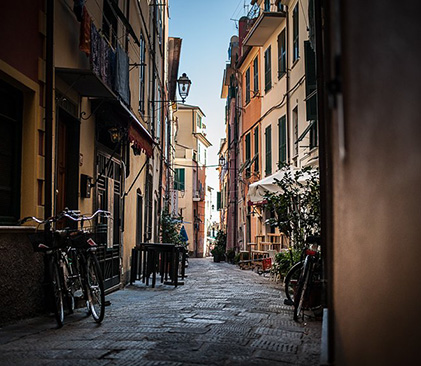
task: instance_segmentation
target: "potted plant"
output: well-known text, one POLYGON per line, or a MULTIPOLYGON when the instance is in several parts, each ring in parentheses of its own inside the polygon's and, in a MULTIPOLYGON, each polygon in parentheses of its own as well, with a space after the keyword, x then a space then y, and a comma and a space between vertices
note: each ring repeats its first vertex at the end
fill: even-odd
POLYGON ((225 260, 226 242, 226 234, 221 230, 219 230, 215 240, 214 247, 211 251, 211 253, 214 258, 214 262, 218 262, 223 261, 225 260))

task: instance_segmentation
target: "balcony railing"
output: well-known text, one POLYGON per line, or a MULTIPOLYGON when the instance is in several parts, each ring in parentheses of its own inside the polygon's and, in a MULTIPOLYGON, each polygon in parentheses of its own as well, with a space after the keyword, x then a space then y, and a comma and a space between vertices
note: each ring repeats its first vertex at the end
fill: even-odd
POLYGON ((245 38, 242 45, 251 46, 262 46, 269 38, 286 16, 286 14, 283 10, 282 5, 278 5, 274 2, 271 2, 269 10, 265 10, 264 5, 264 1, 260 4, 254 3, 247 16, 252 22, 252 26, 245 38))

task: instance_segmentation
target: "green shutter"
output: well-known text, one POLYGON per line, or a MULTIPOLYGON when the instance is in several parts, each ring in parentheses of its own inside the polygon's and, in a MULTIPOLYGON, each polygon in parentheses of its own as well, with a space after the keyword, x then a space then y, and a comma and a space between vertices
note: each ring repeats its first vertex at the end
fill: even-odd
MULTIPOLYGON (((247 164, 251 159, 251 142, 250 133, 248 133, 245 137, 245 158, 247 164)), ((248 167, 246 170, 246 177, 249 177, 250 175, 250 167, 248 163, 248 167)))
POLYGON ((286 161, 287 150, 286 129, 286 116, 282 116, 279 120, 278 122, 279 134, 279 163, 285 163, 286 161))
MULTIPOLYGON (((258 134, 259 127, 257 126, 254 131, 254 155, 258 155, 259 151, 259 132, 258 134)), ((259 158, 257 157, 254 164, 254 171, 257 172, 259 171, 259 158)))
POLYGON ((182 169, 176 168, 175 170, 174 189, 175 190, 179 190, 184 191, 185 189, 185 170, 183 167, 182 169))
POLYGON ((271 148, 272 150, 271 143, 271 126, 268 126, 265 131, 266 152, 266 167, 265 171, 266 175, 270 175, 272 172, 272 167, 271 148))
POLYGON ((222 208, 221 205, 221 192, 217 192, 217 210, 220 210, 222 208))
POLYGON ((317 95, 313 92, 315 92, 317 87, 316 70, 316 66, 315 53, 311 46, 309 41, 304 41, 305 59, 305 65, 306 83, 305 81, 306 89, 306 94, 307 98, 306 103, 306 117, 307 121, 313 120, 317 120, 317 95), (309 97, 313 93, 313 94, 309 99, 309 97))
POLYGON ((181 169, 179 169, 179 180, 180 190, 183 191, 185 190, 185 169, 183 168, 181 169))

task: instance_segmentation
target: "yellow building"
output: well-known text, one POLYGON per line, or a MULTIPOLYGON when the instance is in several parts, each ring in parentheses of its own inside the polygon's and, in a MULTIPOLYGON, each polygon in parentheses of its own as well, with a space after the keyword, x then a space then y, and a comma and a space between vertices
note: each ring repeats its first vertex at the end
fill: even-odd
POLYGON ((176 38, 168 39, 168 4, 157 1, 90 0, 78 2, 70 0, 47 0, 45 8, 26 0, 2 4, 1 21, 2 25, 0 55, 0 126, 5 138, 0 145, 2 174, 5 182, 0 184, 0 243, 5 246, 13 233, 20 232, 21 246, 27 246, 24 229, 14 226, 19 218, 26 216, 49 217, 67 208, 87 213, 100 209, 112 211, 113 219, 109 224, 106 246, 98 252, 107 291, 120 288, 128 281, 131 250, 137 242, 160 242, 159 218, 171 184, 170 161, 174 154, 171 148, 172 112, 169 100, 174 100, 180 53, 181 40, 176 38))
POLYGON ((288 164, 298 168, 306 166, 318 166, 318 151, 315 65, 314 46, 309 39, 309 1, 284 1, 252 0, 249 14, 239 20, 239 35, 231 40, 231 49, 239 49, 231 58, 224 75, 223 90, 223 97, 228 97, 228 101, 233 101, 233 94, 228 92, 230 87, 234 92, 236 106, 235 111, 236 122, 230 129, 236 133, 235 140, 230 145, 229 160, 235 160, 235 167, 239 173, 237 177, 231 174, 237 193, 231 201, 236 202, 235 210, 238 219, 234 224, 237 234, 232 245, 242 250, 249 250, 248 242, 256 249, 261 241, 268 241, 267 234, 281 234, 264 222, 270 217, 270 211, 262 209, 261 200, 256 200, 248 194, 250 184, 259 184, 260 180, 269 178, 279 170, 282 164, 288 164))
POLYGON ((174 188, 178 193, 178 212, 183 218, 184 224, 188 237, 188 248, 190 255, 197 257, 202 257, 206 255, 206 229, 205 231, 206 215, 206 173, 207 149, 211 144, 206 137, 206 126, 202 120, 205 116, 200 107, 179 103, 177 110, 174 114, 177 121, 177 127, 175 139, 175 158, 174 162, 175 176, 174 188))

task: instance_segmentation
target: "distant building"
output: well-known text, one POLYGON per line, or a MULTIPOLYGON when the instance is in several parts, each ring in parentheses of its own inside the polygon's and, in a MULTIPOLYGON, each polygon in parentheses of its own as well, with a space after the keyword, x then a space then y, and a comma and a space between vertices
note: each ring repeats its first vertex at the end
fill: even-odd
POLYGON ((203 120, 205 116, 200 107, 177 103, 177 110, 174 114, 176 121, 174 170, 175 171, 174 186, 174 190, 178 192, 178 212, 183 218, 189 239, 189 254, 195 257, 203 257, 206 253, 206 199, 206 173, 207 149, 211 144, 206 137, 206 126, 203 120))
POLYGON ((227 247, 239 250, 249 250, 248 244, 259 246, 259 242, 264 240, 268 233, 282 235, 276 229, 265 223, 272 213, 264 208, 262 200, 258 201, 248 195, 249 185, 271 176, 277 172, 283 163, 299 168, 306 166, 318 167, 317 105, 314 46, 309 39, 309 29, 306 25, 309 21, 309 0, 275 1, 252 0, 248 15, 240 19, 238 36, 232 36, 229 47, 231 57, 224 72, 221 98, 227 98, 226 117, 227 158, 228 162, 227 203, 228 214, 227 225, 227 247))

